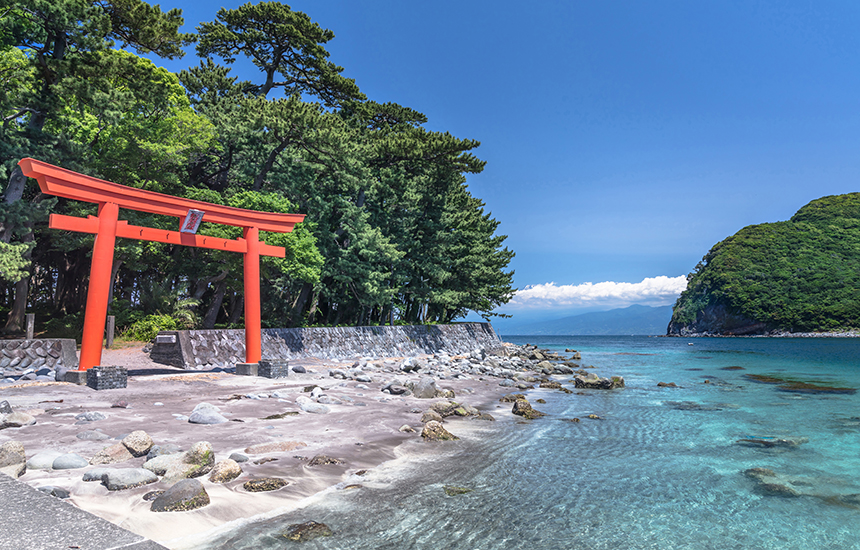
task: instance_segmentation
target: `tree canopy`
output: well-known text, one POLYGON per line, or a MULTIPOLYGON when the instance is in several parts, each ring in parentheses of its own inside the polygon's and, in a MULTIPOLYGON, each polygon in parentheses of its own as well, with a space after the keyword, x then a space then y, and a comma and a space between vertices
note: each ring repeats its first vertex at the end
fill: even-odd
POLYGON ((713 247, 688 277, 688 285, 675 305, 671 327, 677 332, 686 327, 695 330, 704 311, 710 307, 721 306, 728 312, 762 324, 764 330, 778 330, 794 332, 832 331, 860 327, 860 196, 860 192, 817 199, 803 207, 788 221, 748 226, 713 247))
MULTIPOLYGON (((15 166, 20 157, 30 156, 126 185, 255 210, 305 213, 308 219, 292 233, 262 236, 268 243, 287 247, 286 259, 267 258, 262 265, 263 323, 268 326, 402 322, 447 322, 474 311, 488 317, 512 296, 511 252, 496 233, 499 224, 468 191, 466 175, 479 173, 485 164, 473 154, 479 142, 425 129, 426 116, 405 106, 368 100, 324 49, 335 34, 282 2, 262 2, 219 11, 193 35, 180 33, 181 11, 163 11, 140 0, 0 0, 0 111, 5 122, 0 130, 0 161, 7 184, 1 217, 0 276, 10 284, 1 295, 10 311, 8 330, 19 329, 24 307, 40 309, 58 318, 79 316, 85 297, 92 237, 46 230, 46 210, 77 215, 94 214, 94 206, 43 197, 15 166), (183 47, 195 41, 198 58, 188 69, 174 75, 138 55, 181 56, 183 47), (242 56, 258 69, 257 77, 243 82, 231 74, 231 65, 242 56)), ((119 326, 131 330, 171 319, 183 326, 216 327, 242 322, 241 256, 221 252, 120 239, 115 252, 113 309, 119 326)), ((174 229, 177 220, 138 212, 122 212, 129 223, 174 229)), ((200 233, 235 239, 237 229, 203 224, 200 233)))

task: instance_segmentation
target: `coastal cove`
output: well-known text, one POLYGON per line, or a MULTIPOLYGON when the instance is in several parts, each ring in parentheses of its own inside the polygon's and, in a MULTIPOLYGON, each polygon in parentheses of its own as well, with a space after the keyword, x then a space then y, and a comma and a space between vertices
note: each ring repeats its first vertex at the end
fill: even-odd
POLYGON ((374 470, 359 491, 327 491, 295 511, 258 522, 241 524, 191 548, 281 548, 278 535, 286 525, 311 520, 326 522, 336 534, 307 543, 306 548, 590 548, 736 548, 811 549, 859 547, 860 536, 853 527, 860 515, 856 496, 860 491, 856 473, 860 464, 860 420, 856 393, 794 392, 754 380, 750 375, 802 380, 826 387, 860 388, 859 343, 856 339, 696 339, 691 347, 684 339, 636 337, 502 337, 503 341, 532 344, 559 351, 573 347, 581 352, 584 366, 593 364, 600 376, 623 375, 627 387, 609 392, 586 390, 570 395, 539 389, 526 392, 533 405, 548 416, 530 422, 500 415, 499 421, 464 433, 449 425, 462 440, 431 445, 416 444, 398 447, 397 458, 374 470), (469 487, 468 494, 447 496, 444 485, 469 487), (793 496, 776 496, 766 481, 789 488, 793 496), (775 477, 763 481, 748 469, 770 469, 775 477), (657 387, 659 382, 674 383, 679 387, 657 387))

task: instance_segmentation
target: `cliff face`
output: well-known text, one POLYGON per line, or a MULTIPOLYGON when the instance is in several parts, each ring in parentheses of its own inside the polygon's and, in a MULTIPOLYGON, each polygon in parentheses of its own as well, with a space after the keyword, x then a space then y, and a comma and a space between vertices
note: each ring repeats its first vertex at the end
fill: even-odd
POLYGON ((744 335, 756 335, 765 334, 770 331, 768 324, 750 319, 742 315, 730 312, 728 307, 723 304, 711 304, 696 312, 696 317, 693 322, 687 323, 673 318, 668 327, 667 334, 679 336, 701 335, 706 334, 739 336, 744 335))
POLYGON ((802 208, 788 221, 748 226, 713 247, 688 277, 688 285, 675 304, 667 333, 680 336, 705 333, 723 335, 766 334, 772 332, 823 332, 860 328, 860 192, 817 199, 802 208))

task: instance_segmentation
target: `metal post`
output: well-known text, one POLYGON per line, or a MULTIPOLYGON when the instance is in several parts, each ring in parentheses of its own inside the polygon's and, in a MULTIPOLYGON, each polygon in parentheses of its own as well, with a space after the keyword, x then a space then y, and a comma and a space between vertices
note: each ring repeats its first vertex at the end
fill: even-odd
POLYGON ((257 227, 244 228, 244 236, 247 246, 247 251, 244 255, 244 290, 246 363, 258 363, 261 358, 261 317, 260 294, 260 252, 259 231, 257 227))
POLYGON ((109 349, 113 346, 115 331, 115 316, 110 314, 107 318, 107 323, 105 339, 105 348, 109 349))
POLYGON ((31 340, 34 338, 34 334, 35 314, 30 313, 25 315, 26 321, 26 339, 31 340))
POLYGON ((100 365, 111 280, 111 276, 118 217, 118 205, 114 203, 100 203, 98 232, 95 237, 85 313, 79 370, 85 370, 100 365))

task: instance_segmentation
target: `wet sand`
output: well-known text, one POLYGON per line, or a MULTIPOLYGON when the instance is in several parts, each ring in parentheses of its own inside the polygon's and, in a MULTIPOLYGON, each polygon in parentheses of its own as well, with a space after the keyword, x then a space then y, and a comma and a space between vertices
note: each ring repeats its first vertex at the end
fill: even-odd
MULTIPOLYGON (((400 362, 376 360, 377 369, 369 372, 373 381, 365 384, 328 377, 330 368, 349 369, 353 361, 299 360, 290 364, 304 366, 308 372, 278 379, 239 376, 221 372, 186 371, 152 363, 138 346, 105 351, 102 364, 124 366, 130 370, 127 389, 97 391, 65 383, 24 383, 0 387, 0 401, 7 400, 15 411, 27 412, 37 419, 33 426, 0 430, 0 444, 13 439, 23 444, 28 459, 44 450, 78 454, 88 459, 134 430, 144 430, 157 445, 174 444, 187 451, 197 441, 208 441, 214 449, 216 462, 238 452, 247 455, 250 460, 241 464, 243 472, 237 479, 223 484, 211 483, 206 475, 199 478, 212 500, 208 506, 189 512, 154 513, 142 495, 170 486, 161 481, 125 491, 109 491, 102 483, 81 481, 84 473, 95 466, 71 470, 29 470, 18 479, 35 487, 50 485, 70 491, 69 502, 131 531, 170 547, 182 546, 184 539, 199 538, 227 523, 249 517, 287 512, 318 493, 361 482, 361 471, 374 468, 403 454, 397 446, 421 442, 421 413, 437 400, 384 394, 379 390, 391 379, 418 381, 419 375, 396 372, 400 362), (295 400, 314 384, 344 404, 330 404, 327 415, 302 412, 295 400), (202 401, 217 406, 229 422, 211 425, 192 424, 176 415, 187 415, 202 401), (273 492, 249 493, 241 484, 257 477, 282 477, 290 484, 273 492), (294 450, 252 454, 244 451, 253 444, 284 441, 298 442, 294 450), (344 460, 344 464, 308 466, 308 459, 321 454, 344 460), (98 441, 78 439, 77 433, 97 429, 111 438, 98 441), (107 419, 83 423, 74 416, 95 410, 106 415, 107 419), (264 418, 285 412, 298 413, 279 419, 264 418), (404 424, 415 428, 413 433, 399 431, 404 424), (126 402, 127 408, 114 406, 126 402)), ((498 416, 510 414, 508 407, 498 408, 498 397, 512 390, 500 387, 497 378, 436 380, 440 387, 453 389, 457 400, 498 416)), ((468 433, 477 420, 450 417, 444 426, 456 435, 468 433)), ((119 468, 140 468, 145 456, 107 466, 119 468)))

